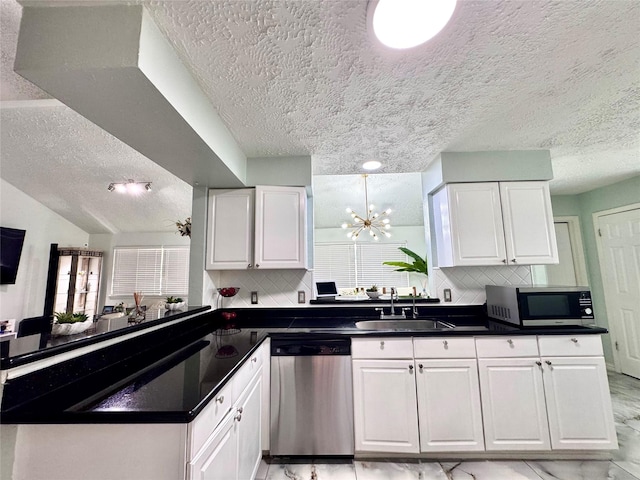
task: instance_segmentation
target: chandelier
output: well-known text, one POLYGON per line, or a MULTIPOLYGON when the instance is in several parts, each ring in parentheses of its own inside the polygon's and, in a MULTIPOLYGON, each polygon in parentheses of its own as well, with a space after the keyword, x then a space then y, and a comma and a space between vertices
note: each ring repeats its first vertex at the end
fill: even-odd
POLYGON ((361 232, 367 230, 376 242, 381 234, 388 238, 392 235, 387 231, 391 228, 390 221, 387 217, 391 212, 390 207, 381 213, 375 213, 375 206, 369 203, 368 199, 367 182, 368 174, 363 174, 365 189, 365 202, 366 216, 364 217, 359 215, 350 208, 345 211, 351 215, 353 223, 342 223, 342 229, 352 229, 346 236, 354 241, 356 241, 361 232))

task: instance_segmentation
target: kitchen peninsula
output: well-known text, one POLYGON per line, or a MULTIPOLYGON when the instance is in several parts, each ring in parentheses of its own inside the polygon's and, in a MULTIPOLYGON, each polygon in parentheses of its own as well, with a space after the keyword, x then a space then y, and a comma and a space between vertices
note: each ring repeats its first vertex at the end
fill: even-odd
POLYGON ((449 326, 420 330, 404 329, 362 330, 356 322, 376 320, 380 315, 372 305, 268 309, 229 309, 192 311, 181 317, 140 331, 138 336, 122 336, 68 360, 69 351, 3 369, 2 430, 4 471, 12 471, 14 480, 25 478, 155 479, 200 478, 208 471, 224 471, 222 478, 252 479, 263 452, 269 450, 269 401, 270 339, 350 337, 352 346, 356 456, 383 455, 485 457, 524 451, 538 458, 601 458, 608 450, 617 448, 606 379, 599 335, 607 331, 596 327, 561 327, 521 329, 488 320, 481 306, 419 305, 417 320, 436 319, 449 326), (433 406, 422 381, 437 383, 445 371, 456 373, 444 379, 450 389, 437 390, 452 402, 463 393, 477 399, 482 391, 482 403, 466 402, 471 407, 462 410, 443 400, 433 406), (392 382, 400 382, 408 388, 401 391, 387 387, 374 393, 387 396, 384 402, 372 402, 358 389, 384 385, 367 370, 373 364, 378 369, 390 368, 392 382), (565 417, 567 405, 557 404, 574 398, 579 394, 582 414, 565 417), (462 440, 442 438, 437 416, 447 422, 447 431, 462 435, 462 440), (369 422, 376 422, 377 439, 363 434, 369 422), (414 408, 404 412, 393 405, 413 400, 414 408), (402 418, 393 431, 384 426, 385 419, 396 420, 402 418), (393 443, 383 437, 392 433, 393 443))

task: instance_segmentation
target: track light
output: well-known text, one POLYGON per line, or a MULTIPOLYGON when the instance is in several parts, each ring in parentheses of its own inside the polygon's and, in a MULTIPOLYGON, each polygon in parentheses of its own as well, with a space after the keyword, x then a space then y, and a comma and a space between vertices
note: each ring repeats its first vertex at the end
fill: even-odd
POLYGON ((141 181, 135 181, 130 179, 126 182, 113 182, 109 184, 107 188, 109 192, 115 191, 119 193, 128 193, 134 195, 138 195, 146 191, 148 192, 152 190, 151 186, 153 182, 141 181))

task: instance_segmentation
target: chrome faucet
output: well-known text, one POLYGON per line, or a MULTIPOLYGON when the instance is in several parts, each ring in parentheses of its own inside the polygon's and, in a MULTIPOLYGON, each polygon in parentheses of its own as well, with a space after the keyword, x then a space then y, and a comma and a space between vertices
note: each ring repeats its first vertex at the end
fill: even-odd
POLYGON ((395 287, 391 287, 390 314, 385 314, 383 308, 376 308, 376 310, 381 312, 380 319, 406 319, 406 315, 403 309, 398 315, 395 310, 394 300, 397 300, 397 291, 395 287), (396 296, 396 298, 393 297, 396 296))

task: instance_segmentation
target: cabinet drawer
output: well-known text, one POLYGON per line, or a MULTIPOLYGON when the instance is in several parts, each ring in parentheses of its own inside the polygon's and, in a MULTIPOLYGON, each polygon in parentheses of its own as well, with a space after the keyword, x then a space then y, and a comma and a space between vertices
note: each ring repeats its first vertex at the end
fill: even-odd
POLYGON ((413 359, 413 344, 411 338, 399 338, 380 337, 376 338, 352 338, 352 358, 375 359, 413 359))
POLYGON ((224 416, 228 412, 231 410, 232 402, 232 382, 228 382, 221 390, 189 425, 189 439, 190 443, 189 452, 189 459, 193 459, 198 453, 224 416))
POLYGON ((233 403, 236 403, 247 386, 256 373, 260 371, 264 361, 264 352, 263 348, 257 348, 234 375, 233 378, 233 391, 232 396, 233 403))
POLYGON ((414 348, 414 352, 415 358, 476 358, 476 351, 474 338, 431 337, 431 338, 413 338, 414 348))
POLYGON ((476 346, 478 358, 522 357, 538 356, 538 344, 535 336, 499 336, 501 337, 481 338, 476 338, 476 346))
POLYGON ((601 339, 599 335, 585 335, 563 336, 538 336, 538 342, 541 356, 603 356, 603 351, 601 339))

